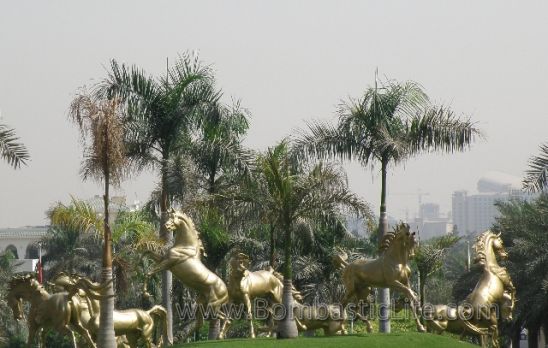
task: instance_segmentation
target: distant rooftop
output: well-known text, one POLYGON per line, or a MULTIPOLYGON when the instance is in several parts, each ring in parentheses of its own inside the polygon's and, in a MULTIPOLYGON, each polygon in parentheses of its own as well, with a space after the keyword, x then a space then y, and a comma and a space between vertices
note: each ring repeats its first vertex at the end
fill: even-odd
POLYGON ((494 171, 490 171, 481 177, 477 184, 477 188, 479 193, 505 193, 511 190, 521 190, 522 186, 522 179, 506 173, 494 171))
POLYGON ((17 237, 22 238, 33 238, 40 237, 46 234, 48 227, 46 226, 23 226, 25 227, 11 228, 0 228, 0 239, 17 237))

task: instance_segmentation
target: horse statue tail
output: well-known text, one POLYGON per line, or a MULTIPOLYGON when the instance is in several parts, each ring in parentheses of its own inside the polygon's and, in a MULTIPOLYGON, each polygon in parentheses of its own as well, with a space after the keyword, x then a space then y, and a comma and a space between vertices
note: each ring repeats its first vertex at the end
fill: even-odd
POLYGON ((338 252, 338 253, 333 255, 332 258, 332 262, 335 267, 340 270, 344 270, 348 265, 348 255, 344 250, 339 247, 337 248, 338 252))
POLYGON ((108 282, 100 284, 99 283, 95 283, 84 277, 80 277, 74 286, 78 289, 82 289, 90 299, 100 300, 104 297, 115 297, 112 295, 108 296, 102 295, 102 291, 113 281, 111 280, 108 282))
POLYGON ((164 307, 159 305, 155 305, 150 309, 145 312, 155 319, 156 319, 162 323, 162 337, 160 337, 157 343, 158 347, 162 346, 163 342, 163 339, 167 341, 170 346, 174 342, 170 342, 168 338, 167 327, 167 312, 164 307))

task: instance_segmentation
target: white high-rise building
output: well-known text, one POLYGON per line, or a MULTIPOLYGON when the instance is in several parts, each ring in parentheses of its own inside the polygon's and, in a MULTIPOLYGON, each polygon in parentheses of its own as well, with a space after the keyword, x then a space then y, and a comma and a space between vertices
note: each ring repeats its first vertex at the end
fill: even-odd
POLYGON ((521 179, 507 174, 496 172, 489 172, 479 180, 477 185, 478 193, 470 194, 466 191, 454 191, 452 198, 452 213, 453 223, 456 227, 457 231, 462 234, 476 234, 491 228, 499 214, 496 203, 513 199, 518 199, 529 200, 533 196, 521 190, 521 179))

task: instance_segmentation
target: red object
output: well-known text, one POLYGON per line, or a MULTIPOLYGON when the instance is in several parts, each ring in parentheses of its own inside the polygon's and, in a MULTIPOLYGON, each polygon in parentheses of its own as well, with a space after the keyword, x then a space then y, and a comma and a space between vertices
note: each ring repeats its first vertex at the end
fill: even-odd
POLYGON ((43 273, 42 264, 40 260, 39 260, 37 264, 37 279, 41 285, 43 282, 43 273))

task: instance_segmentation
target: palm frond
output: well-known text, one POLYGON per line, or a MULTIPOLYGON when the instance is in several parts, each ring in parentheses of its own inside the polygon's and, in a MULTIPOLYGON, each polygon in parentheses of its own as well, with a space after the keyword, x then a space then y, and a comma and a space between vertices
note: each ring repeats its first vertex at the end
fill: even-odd
POLYGON ((139 211, 134 212, 120 212, 117 217, 112 230, 112 237, 114 242, 118 242, 123 238, 128 238, 137 239, 147 235, 155 234, 155 227, 151 223, 147 221, 143 213, 139 211))
POLYGON ((49 210, 47 214, 50 220, 52 226, 58 226, 62 228, 70 229, 80 231, 84 233, 94 233, 98 235, 103 235, 103 222, 101 218, 94 207, 85 201, 78 200, 73 197, 70 205, 66 205, 59 203, 49 210))
POLYGON ((359 136, 350 130, 343 132, 339 129, 325 123, 319 122, 313 122, 308 124, 309 129, 309 133, 301 130, 297 131, 298 136, 293 139, 293 148, 299 159, 311 157, 325 159, 333 157, 343 160, 350 160, 355 156, 360 158, 364 157, 359 142, 359 136))
POLYGON ((451 153, 457 151, 462 151, 469 147, 476 138, 481 138, 482 135, 478 128, 469 120, 462 120, 455 116, 454 112, 447 107, 441 106, 439 107, 430 107, 423 113, 414 115, 407 123, 406 136, 411 151, 415 153, 423 151, 442 151, 451 153))
POLYGON ((529 168, 523 181, 523 185, 525 189, 531 192, 540 191, 545 190, 548 186, 548 144, 544 144, 540 146, 540 153, 537 155, 530 158, 529 163, 529 168))
POLYGON ((0 157, 6 161, 9 165, 17 169, 22 165, 25 165, 30 158, 27 148, 23 144, 19 142, 19 139, 16 135, 14 130, 3 124, 0 124, 0 157))

